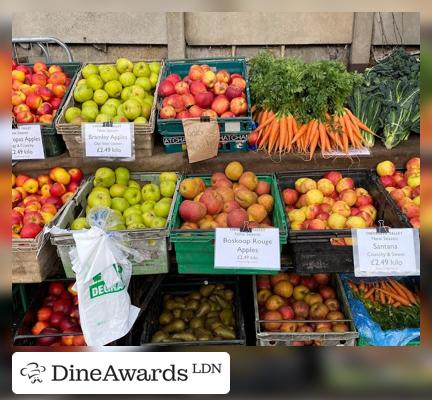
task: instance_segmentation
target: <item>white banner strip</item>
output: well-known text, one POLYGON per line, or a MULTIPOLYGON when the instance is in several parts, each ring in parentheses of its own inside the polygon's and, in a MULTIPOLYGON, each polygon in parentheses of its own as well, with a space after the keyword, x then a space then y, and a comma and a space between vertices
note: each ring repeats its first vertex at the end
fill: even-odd
POLYGON ((225 352, 17 352, 12 355, 12 389, 15 394, 227 394, 230 390, 230 355, 225 352))

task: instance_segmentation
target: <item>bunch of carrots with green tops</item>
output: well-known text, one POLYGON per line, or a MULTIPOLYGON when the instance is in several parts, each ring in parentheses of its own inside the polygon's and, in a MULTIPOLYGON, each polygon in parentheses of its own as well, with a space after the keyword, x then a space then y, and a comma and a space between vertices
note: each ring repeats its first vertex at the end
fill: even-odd
POLYGON ((338 150, 348 153, 349 147, 358 148, 365 147, 361 131, 373 132, 348 109, 344 106, 352 92, 354 84, 360 79, 358 75, 349 73, 343 64, 335 61, 320 61, 308 64, 298 59, 276 58, 271 53, 260 53, 250 61, 250 84, 254 119, 258 126, 252 133, 256 139, 258 149, 266 150, 269 154, 279 152, 279 154, 290 152, 308 153, 311 160, 319 147, 322 153, 338 150))
POLYGON ((404 284, 393 279, 389 278, 388 279, 372 282, 361 282, 357 284, 351 281, 347 282, 354 296, 358 298, 364 305, 372 319, 380 325, 383 330, 395 329, 416 328, 420 328, 420 300, 418 288, 413 292, 404 284))
POLYGON ((347 282, 354 294, 363 299, 391 305, 396 308, 403 306, 411 307, 412 306, 419 306, 420 302, 419 294, 414 293, 403 284, 393 279, 389 278, 386 280, 370 283, 361 282, 357 285, 351 281, 347 282))

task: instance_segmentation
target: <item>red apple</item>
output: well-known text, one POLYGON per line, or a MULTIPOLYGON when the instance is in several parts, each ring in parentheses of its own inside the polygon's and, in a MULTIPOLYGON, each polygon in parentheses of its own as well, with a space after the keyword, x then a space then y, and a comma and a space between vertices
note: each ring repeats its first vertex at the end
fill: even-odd
POLYGON ((176 113, 175 109, 171 106, 163 106, 160 112, 160 117, 163 119, 170 119, 175 118, 176 114, 176 113))
POLYGON ((211 109, 217 113, 219 115, 221 115, 230 109, 230 103, 226 96, 222 95, 218 95, 213 101, 211 105, 211 109))
POLYGON ((191 93, 195 96, 200 93, 207 92, 207 89, 205 85, 200 81, 195 81, 191 83, 189 88, 191 93))
POLYGON ((175 84, 175 89, 176 93, 180 95, 187 94, 189 93, 189 86, 187 83, 183 81, 180 81, 175 84))
POLYGON ((34 238, 41 232, 42 228, 41 224, 29 223, 24 225, 20 233, 21 238, 34 238))
POLYGON ((232 101, 231 100, 238 97, 241 97, 242 92, 243 92, 241 88, 237 86, 231 85, 229 85, 224 93, 228 99, 228 100, 232 101))
POLYGON ((197 105, 202 108, 205 109, 209 108, 212 104, 214 97, 213 93, 209 92, 205 91, 207 92, 201 92, 196 94, 195 97, 196 105, 197 105))
POLYGON ((189 93, 185 94, 183 94, 182 97, 183 102, 186 109, 188 109, 193 106, 195 105, 195 99, 193 95, 189 93))
POLYGON ((194 105, 188 109, 189 113, 192 118, 196 118, 201 116, 204 110, 200 107, 196 105, 194 105))
POLYGON ((171 73, 173 74, 169 74, 166 78, 166 80, 172 82, 174 86, 177 82, 181 81, 181 77, 177 74, 175 73, 171 73))
POLYGON ((240 97, 236 97, 231 100, 230 105, 230 110, 237 116, 241 115, 245 115, 247 112, 247 103, 244 98, 240 97))

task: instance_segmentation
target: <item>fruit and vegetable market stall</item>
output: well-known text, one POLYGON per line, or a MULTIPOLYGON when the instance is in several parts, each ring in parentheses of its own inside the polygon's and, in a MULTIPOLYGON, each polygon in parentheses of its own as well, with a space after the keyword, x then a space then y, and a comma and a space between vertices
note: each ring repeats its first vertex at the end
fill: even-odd
POLYGON ((41 138, 38 157, 22 155, 26 150, 17 139, 13 155, 12 196, 13 280, 23 299, 15 302, 14 344, 43 346, 213 344, 277 346, 417 345, 419 341, 420 308, 418 230, 420 226, 419 89, 419 61, 400 48, 362 74, 348 72, 344 64, 334 61, 307 62, 262 52, 250 59, 236 58, 165 60, 117 58, 108 63, 92 63, 90 59, 71 65, 39 62, 28 64, 12 63, 12 103, 16 137, 27 137, 29 126, 36 129, 32 136, 41 138), (113 322, 111 332, 102 330, 113 322))

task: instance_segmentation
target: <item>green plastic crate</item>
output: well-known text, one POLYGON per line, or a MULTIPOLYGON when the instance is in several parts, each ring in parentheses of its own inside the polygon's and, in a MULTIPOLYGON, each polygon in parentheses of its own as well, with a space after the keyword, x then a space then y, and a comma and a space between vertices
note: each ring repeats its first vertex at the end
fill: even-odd
MULTIPOLYGON (((370 344, 365 337, 360 336, 357 343, 357 346, 371 346, 370 344)), ((405 346, 413 347, 418 346, 420 346, 420 339, 415 339, 411 341, 405 346)))
MULTIPOLYGON (((174 204, 173 214, 170 224, 170 241, 174 244, 179 273, 228 274, 269 274, 268 270, 247 269, 243 268, 239 269, 214 269, 215 234, 215 230, 180 230, 181 222, 179 214, 179 208, 183 198, 179 193, 174 204)), ((280 246, 287 244, 288 233, 283 204, 277 184, 275 174, 269 175, 257 175, 258 179, 270 183, 271 187, 271 193, 274 198, 274 208, 272 214, 272 218, 273 226, 280 229, 280 246)), ((183 178, 190 177, 201 177, 208 186, 210 183, 211 176, 188 175, 183 178)))
MULTIPOLYGON (((241 133, 226 134, 222 134, 220 140, 218 152, 223 153, 231 152, 248 151, 248 132, 239 132, 241 133)), ((164 148, 165 152, 170 154, 173 153, 182 152, 186 150, 186 143, 184 135, 174 136, 163 136, 163 140, 164 148)))
MULTIPOLYGON (((41 124, 41 131, 45 157, 52 157, 60 155, 65 151, 65 145, 62 136, 57 134, 54 121, 50 124, 41 124)), ((78 72, 81 67, 81 63, 77 62, 60 62, 58 63, 53 63, 47 64, 47 66, 56 65, 60 66, 67 76, 71 81, 62 99, 62 101, 57 111, 58 114, 63 107, 75 80, 76 80, 78 72)), ((32 67, 34 63, 24 63, 20 65, 32 67)))
MULTIPOLYGON (((237 73, 242 75, 246 82, 246 98, 248 105, 248 110, 247 115, 233 118, 217 118, 221 133, 238 133, 231 130, 225 123, 240 123, 239 132, 250 132, 252 127, 252 118, 250 92, 246 60, 245 58, 210 58, 208 59, 191 59, 171 60, 167 61, 162 72, 161 81, 165 79, 170 73, 177 73, 183 78, 188 72, 191 65, 198 64, 207 64, 212 68, 216 68, 217 70, 224 69, 231 73, 237 73)), ((159 133, 163 136, 175 136, 184 135, 183 125, 181 119, 160 119, 158 113, 157 124, 159 133)), ((161 109, 162 98, 158 97, 158 108, 161 109)))

